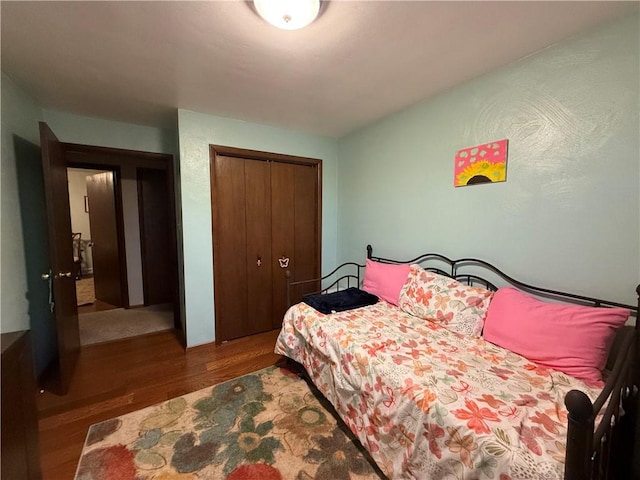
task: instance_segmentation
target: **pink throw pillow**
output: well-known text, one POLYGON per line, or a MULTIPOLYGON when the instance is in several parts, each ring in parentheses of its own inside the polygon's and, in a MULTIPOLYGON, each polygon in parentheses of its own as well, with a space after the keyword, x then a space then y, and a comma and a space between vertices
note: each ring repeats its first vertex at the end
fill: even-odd
POLYGON ((604 308, 543 302, 514 288, 499 288, 489 306, 484 328, 483 337, 488 341, 519 354, 542 366, 560 371, 594 385, 603 386, 602 374, 616 330, 624 324, 630 314, 629 309, 619 308, 604 308))
POLYGON ((377 262, 367 259, 363 285, 363 290, 375 295, 384 300, 394 305, 398 304, 400 292, 409 274, 410 265, 406 264, 388 264, 377 262))

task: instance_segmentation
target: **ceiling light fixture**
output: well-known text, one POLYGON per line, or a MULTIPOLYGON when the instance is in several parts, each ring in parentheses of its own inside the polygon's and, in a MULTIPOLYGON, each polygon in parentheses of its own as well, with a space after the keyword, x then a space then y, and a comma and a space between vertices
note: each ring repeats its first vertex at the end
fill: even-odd
POLYGON ((254 4, 258 13, 269 23, 279 28, 289 30, 294 30, 302 28, 314 21, 319 12, 320 0, 254 0, 254 4))

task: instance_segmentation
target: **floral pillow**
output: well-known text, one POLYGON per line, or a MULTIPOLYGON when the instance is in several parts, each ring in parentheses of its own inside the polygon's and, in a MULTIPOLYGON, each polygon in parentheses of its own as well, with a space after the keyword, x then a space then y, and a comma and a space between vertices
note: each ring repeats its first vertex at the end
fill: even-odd
POLYGON ((412 315, 440 324, 452 331, 478 337, 481 333, 486 315, 493 292, 483 288, 468 286, 451 278, 428 271, 417 265, 411 265, 409 275, 400 294, 398 306, 404 311, 412 315))

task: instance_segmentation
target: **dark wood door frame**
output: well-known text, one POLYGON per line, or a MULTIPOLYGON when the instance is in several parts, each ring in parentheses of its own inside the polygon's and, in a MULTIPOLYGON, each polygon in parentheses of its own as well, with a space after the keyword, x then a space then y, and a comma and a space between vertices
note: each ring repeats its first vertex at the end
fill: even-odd
MULTIPOLYGON (((289 163, 291 164, 313 166, 317 169, 317 183, 318 189, 317 196, 317 218, 318 220, 317 239, 318 250, 317 255, 317 264, 321 271, 322 239, 322 160, 313 158, 304 157, 245 149, 227 146, 217 145, 210 145, 211 198, 212 205, 215 200, 216 190, 216 180, 213 174, 216 157, 221 156, 272 162, 289 163)), ((215 257, 217 245, 215 231, 216 225, 218 221, 216 208, 212 208, 212 229, 213 251, 214 287, 214 309, 217 286, 215 279, 215 257)), ((219 322, 215 321, 215 328, 216 344, 220 344, 219 322)))
MULTIPOLYGON (((173 257, 177 259, 176 214, 175 189, 174 185, 175 169, 173 155, 124 149, 68 143, 61 143, 66 157, 68 167, 111 170, 116 172, 118 190, 116 194, 117 208, 122 215, 122 200, 120 167, 125 166, 136 168, 159 169, 167 172, 169 202, 171 206, 170 213, 170 229, 171 247, 174 253, 173 257)), ((175 270, 173 278, 175 295, 174 306, 174 324, 181 329, 181 342, 186 349, 186 326, 182 321, 178 279, 178 265, 176 260, 175 270)), ((129 305, 128 286, 126 279, 126 252, 122 257, 121 263, 124 280, 126 304, 129 305)), ((121 246, 121 252, 125 252, 124 243, 121 246)), ((121 235, 122 242, 124 242, 124 234, 121 235)), ((122 217, 120 223, 123 227, 122 217)))

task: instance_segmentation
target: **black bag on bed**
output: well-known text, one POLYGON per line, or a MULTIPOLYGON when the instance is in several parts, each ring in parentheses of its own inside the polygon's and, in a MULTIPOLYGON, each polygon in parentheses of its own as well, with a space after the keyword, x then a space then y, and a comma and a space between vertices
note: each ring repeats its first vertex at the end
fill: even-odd
POLYGON ((327 294, 318 294, 308 295, 303 297, 303 302, 312 307, 323 314, 327 314, 349 310, 375 304, 378 302, 378 297, 354 287, 351 287, 344 290, 327 294))

